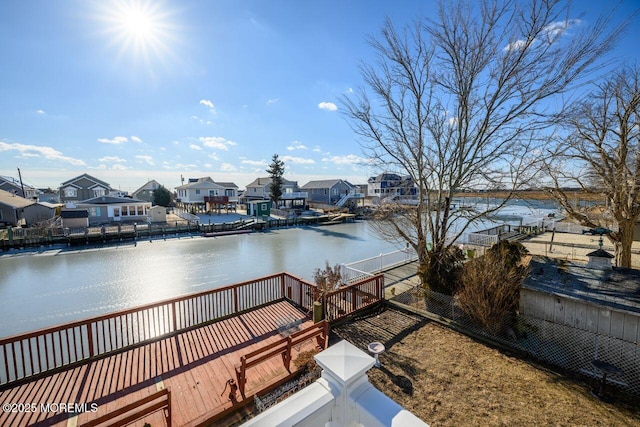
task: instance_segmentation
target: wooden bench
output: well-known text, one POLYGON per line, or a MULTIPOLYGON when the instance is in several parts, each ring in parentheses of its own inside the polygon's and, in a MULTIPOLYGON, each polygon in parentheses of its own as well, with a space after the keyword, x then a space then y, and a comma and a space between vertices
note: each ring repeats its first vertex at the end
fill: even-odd
POLYGON ((291 372, 290 368, 290 364, 292 356, 292 347, 307 341, 315 339, 319 348, 324 349, 328 346, 328 322, 324 321, 300 330, 289 335, 285 338, 279 340, 264 347, 241 356, 239 365, 235 367, 238 388, 243 398, 246 398, 245 393, 245 386, 247 381, 246 374, 247 369, 261 363, 266 360, 279 355, 282 357, 284 366, 288 372, 291 372))
POLYGON ((171 394, 169 388, 165 388, 137 401, 82 424, 83 427, 93 427, 102 426, 107 427, 125 426, 141 419, 149 415, 158 411, 163 411, 167 427, 171 425, 171 394))

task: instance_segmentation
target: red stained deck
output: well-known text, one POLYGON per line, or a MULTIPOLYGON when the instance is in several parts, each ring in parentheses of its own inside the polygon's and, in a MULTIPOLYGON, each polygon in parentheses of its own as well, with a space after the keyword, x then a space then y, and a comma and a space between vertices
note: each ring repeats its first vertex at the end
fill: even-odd
MULTIPOLYGON (((75 426, 145 397, 160 389, 169 387, 171 391, 171 407, 173 426, 202 425, 232 407, 225 385, 228 379, 236 379, 234 367, 240 365, 240 356, 281 339, 277 329, 279 320, 289 317, 302 320, 301 329, 309 326, 313 323, 293 305, 286 301, 281 301, 207 325, 103 358, 8 389, 0 391, 0 404, 17 404, 14 409, 26 409, 19 404, 33 405, 35 412, 0 412, 0 425, 75 426), (84 404, 97 403, 98 411, 83 413, 76 417, 62 412, 43 413, 41 404, 58 404, 67 402, 84 404)), ((275 357, 247 370, 246 399, 253 399, 253 394, 289 376, 281 357, 275 357)), ((135 424, 141 426, 148 422, 153 425, 164 425, 162 413, 158 412, 135 424)), ((311 341, 294 350, 294 354, 316 347, 315 343, 311 341)), ((238 393, 239 405, 243 403, 243 397, 238 393)))

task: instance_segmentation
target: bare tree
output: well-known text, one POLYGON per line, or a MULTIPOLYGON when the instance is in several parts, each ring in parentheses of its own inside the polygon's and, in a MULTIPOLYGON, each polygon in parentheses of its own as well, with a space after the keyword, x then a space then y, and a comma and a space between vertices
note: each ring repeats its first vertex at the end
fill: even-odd
POLYGON ((565 129, 568 133, 563 134, 553 158, 555 162, 548 165, 549 174, 553 179, 554 187, 550 190, 570 216, 576 219, 581 225, 589 227, 616 225, 618 229, 607 235, 615 245, 617 266, 631 268, 631 248, 635 226, 640 216, 640 66, 623 68, 614 73, 576 104, 565 118, 565 129), (582 207, 572 204, 562 187, 579 185, 586 192, 601 195, 606 201, 606 205, 593 208, 582 207))
POLYGON ((418 270, 423 285, 432 290, 452 292, 448 273, 456 264, 457 257, 450 246, 470 225, 502 206, 471 212, 450 209, 453 197, 460 189, 476 187, 499 187, 514 191, 530 179, 537 165, 534 148, 539 148, 540 131, 546 128, 558 97, 594 70, 619 36, 623 26, 607 31, 608 19, 604 17, 588 25, 577 19, 572 19, 566 2, 557 0, 535 0, 526 2, 484 0, 474 9, 475 2, 440 1, 437 20, 420 18, 399 33, 388 19, 379 39, 371 38, 370 43, 379 57, 375 64, 363 64, 360 70, 366 87, 343 99, 350 125, 361 138, 363 148, 374 163, 382 169, 409 175, 419 188, 416 205, 410 208, 389 202, 378 213, 380 228, 391 238, 405 241, 417 251, 420 266, 418 270))

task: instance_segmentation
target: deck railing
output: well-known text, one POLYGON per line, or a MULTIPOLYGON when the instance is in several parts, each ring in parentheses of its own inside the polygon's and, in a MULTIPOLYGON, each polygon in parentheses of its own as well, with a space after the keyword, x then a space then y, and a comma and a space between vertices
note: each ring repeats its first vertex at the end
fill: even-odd
POLYGON ((239 284, 175 298, 27 333, 0 339, 0 386, 33 376, 53 371, 94 358, 129 348, 168 335, 285 298, 289 299, 306 310, 311 310, 315 286, 287 273, 280 273, 239 284))
MULTIPOLYGON (((49 373, 99 357, 128 349, 145 343, 283 299, 288 299, 310 315, 316 295, 316 286, 288 273, 280 273, 225 287, 183 296, 31 332, 0 339, 0 387, 18 381, 45 373, 49 373)), ((327 320, 338 319, 383 299, 383 276, 376 276, 335 291, 325 296, 327 320)))
POLYGON ((329 293, 324 296, 324 302, 325 318, 331 322, 338 320, 355 312, 377 303, 384 298, 384 275, 378 275, 373 277, 362 280, 349 286, 343 287, 329 293))
POLYGON ((371 277, 375 274, 391 268, 417 260, 417 253, 411 248, 408 248, 382 254, 362 260, 346 264, 341 264, 341 274, 342 278, 345 283, 352 283, 366 278, 371 277))

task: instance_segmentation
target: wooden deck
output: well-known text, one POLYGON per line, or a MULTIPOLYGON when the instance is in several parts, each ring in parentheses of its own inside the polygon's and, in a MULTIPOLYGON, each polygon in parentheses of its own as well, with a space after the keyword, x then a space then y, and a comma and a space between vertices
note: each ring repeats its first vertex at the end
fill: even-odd
MULTIPOLYGON (((204 326, 109 356, 1 391, 0 404, 13 404, 17 412, 0 412, 0 425, 5 426, 75 426, 145 397, 158 390, 169 387, 171 391, 171 409, 174 426, 192 426, 206 424, 233 406, 229 398, 229 389, 224 390, 227 380, 236 378, 235 369, 243 355, 282 338, 277 330, 283 319, 292 318, 301 320, 300 328, 309 327, 313 322, 289 302, 283 300, 204 326), (60 409, 58 404, 86 404, 97 403, 97 411, 80 413, 77 417, 60 409), (28 405, 32 412, 22 412, 28 408, 20 405, 28 405)), ((237 407, 252 399, 255 393, 289 376, 281 357, 274 357, 247 371, 246 400, 238 393, 237 407)), ((162 414, 158 412, 135 424, 165 425, 162 414)), ((295 354, 315 347, 315 342, 309 341, 294 349, 295 354)))

